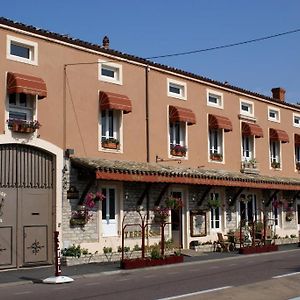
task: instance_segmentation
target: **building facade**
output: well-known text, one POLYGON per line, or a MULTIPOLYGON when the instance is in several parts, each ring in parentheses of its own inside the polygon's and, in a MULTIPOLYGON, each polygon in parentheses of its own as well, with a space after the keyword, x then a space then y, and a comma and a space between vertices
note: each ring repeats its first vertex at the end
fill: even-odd
POLYGON ((188 248, 192 241, 204 242, 217 240, 217 232, 225 233, 239 227, 241 222, 259 222, 265 217, 274 234, 281 236, 298 235, 298 219, 300 204, 300 106, 285 102, 284 89, 275 87, 269 97, 109 49, 109 41, 106 37, 100 46, 4 19, 0 17, 0 89, 1 93, 0 126, 1 199, 0 206, 0 268, 19 267, 53 262, 53 231, 59 231, 62 248, 77 243, 90 250, 102 252, 103 247, 111 247, 115 250, 121 245, 122 228, 127 224, 124 236, 126 245, 133 246, 140 243, 140 215, 148 221, 147 240, 149 244, 159 241, 159 229, 154 219, 156 207, 162 207, 170 197, 180 199, 183 205, 181 209, 170 209, 165 236, 184 248, 188 248))

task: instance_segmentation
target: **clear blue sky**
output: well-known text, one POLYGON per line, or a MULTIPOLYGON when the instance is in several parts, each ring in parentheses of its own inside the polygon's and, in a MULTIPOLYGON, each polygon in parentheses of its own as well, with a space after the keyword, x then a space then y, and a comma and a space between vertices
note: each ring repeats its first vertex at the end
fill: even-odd
MULTIPOLYGON (((300 0, 294 0, 229 0, 184 0, 115 0, 111 1, 93 0, 12 0, 1 2, 1 16, 31 25, 91 42, 100 44, 104 35, 109 35, 111 48, 120 51, 142 57, 148 57, 172 53, 201 49, 248 40, 300 28, 300 0)), ((228 81, 230 84, 256 92, 271 96, 271 88, 281 86, 287 90, 286 97, 288 102, 300 102, 300 32, 293 34, 251 44, 185 56, 181 56, 154 60, 160 63, 175 67, 220 81, 228 81)))

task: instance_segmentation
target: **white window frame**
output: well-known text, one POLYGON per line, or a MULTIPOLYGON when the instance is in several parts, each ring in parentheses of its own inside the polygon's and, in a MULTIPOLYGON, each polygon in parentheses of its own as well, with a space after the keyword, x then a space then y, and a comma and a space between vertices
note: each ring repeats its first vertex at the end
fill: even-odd
POLYGON ((270 140, 269 145, 269 158, 270 168, 272 168, 271 166, 272 162, 275 162, 280 163, 280 168, 277 169, 281 169, 282 168, 281 151, 281 143, 280 141, 270 140))
POLYGON ((114 128, 112 137, 111 135, 110 137, 109 130, 109 121, 108 116, 106 119, 106 132, 105 137, 102 133, 102 128, 103 124, 102 115, 103 110, 100 110, 99 115, 99 151, 105 151, 109 152, 113 151, 122 152, 123 150, 123 111, 118 110, 104 110, 106 114, 107 115, 108 115, 109 111, 112 111, 113 115, 113 128, 114 128), (119 149, 110 149, 102 147, 102 139, 103 137, 107 138, 111 138, 118 139, 120 145, 119 149))
POLYGON ((120 85, 124 84, 123 83, 123 78, 122 65, 120 64, 109 62, 104 61, 99 59, 98 62, 98 79, 101 81, 112 83, 120 85), (105 68, 110 70, 114 72, 114 77, 113 77, 102 75, 102 68, 105 68))
MULTIPOLYGON (((105 219, 102 218, 103 212, 103 205, 101 202, 101 218, 100 216, 101 224, 101 232, 103 237, 119 236, 119 228, 118 224, 119 218, 119 207, 118 202, 119 192, 116 186, 104 185, 101 188, 101 193, 105 188, 106 192, 113 188, 114 192, 114 207, 115 205, 114 219, 110 219, 108 214, 107 213, 108 211, 109 213, 109 203, 110 202, 106 202, 106 217, 105 219)), ((107 201, 107 199, 102 200, 107 201)))
MULTIPOLYGON (((169 128, 168 126, 169 134, 169 146, 168 153, 172 152, 171 151, 171 145, 175 145, 174 146, 178 145, 187 147, 187 123, 185 122, 180 122, 178 121, 174 122, 170 122, 169 120, 169 128), (179 126, 179 140, 176 140, 176 126, 179 126), (173 140, 171 140, 171 131, 173 131, 173 140)), ((188 151, 187 151, 185 156, 181 158, 186 159, 187 159, 187 157, 188 151)), ((169 154, 169 158, 170 157, 173 155, 169 154)))
POLYGON ((280 123, 280 110, 277 108, 268 106, 268 120, 273 122, 280 123), (271 117, 270 114, 271 111, 275 112, 276 117, 275 115, 275 117, 271 117))
POLYGON ((240 114, 244 116, 247 116, 254 117, 254 104, 253 102, 248 100, 240 99, 240 114), (244 105, 250 108, 250 110, 248 111, 243 110, 242 107, 244 105))
MULTIPOLYGON (((224 130, 222 129, 213 129, 209 128, 208 140, 208 144, 209 148, 208 151, 209 157, 209 161, 219 163, 224 163, 224 130), (220 161, 211 160, 210 156, 212 155, 210 154, 221 154, 222 156, 222 160, 220 161), (212 133, 217 134, 217 143, 212 145, 211 143, 212 139, 211 137, 212 133)), ((216 141, 215 138, 213 138, 214 142, 216 141)))
POLYGON ((293 113, 293 126, 299 128, 300 128, 300 114, 293 113), (298 121, 298 123, 295 122, 296 118, 298 121))
POLYGON ((175 80, 168 78, 167 79, 167 94, 170 98, 171 97, 183 100, 187 100, 187 86, 185 82, 183 82, 175 80), (180 93, 175 93, 170 91, 170 86, 173 86, 179 89, 180 93))
POLYGON ((31 41, 19 38, 9 35, 7 35, 7 59, 29 64, 34 65, 38 65, 38 43, 31 41), (25 58, 20 56, 14 55, 11 54, 11 44, 15 44, 22 47, 30 49, 29 50, 29 58, 25 58))
POLYGON ((254 136, 250 135, 251 136, 246 136, 242 135, 242 144, 241 142, 242 150, 242 161, 249 161, 253 159, 254 159, 255 155, 254 151, 255 149, 255 140, 254 136), (248 153, 250 155, 246 156, 248 155, 244 155, 248 153), (247 142, 248 139, 248 144, 247 142), (247 148, 249 149, 246 149, 247 148))
MULTIPOLYGON (((222 213, 221 206, 216 208, 211 208, 210 211, 210 228, 212 232, 217 231, 219 231, 221 228, 222 222, 221 224, 222 218, 222 213), (216 211, 218 211, 218 220, 216 217, 216 211), (218 222, 219 226, 216 225, 218 222)), ((221 201, 220 197, 220 193, 216 192, 212 192, 214 193, 210 193, 210 199, 215 196, 218 195, 217 198, 218 199, 221 201)))
POLYGON ((221 109, 225 108, 223 106, 223 93, 222 93, 212 90, 207 89, 207 105, 213 107, 221 109), (217 99, 217 103, 210 102, 209 100, 210 96, 215 96, 217 99))

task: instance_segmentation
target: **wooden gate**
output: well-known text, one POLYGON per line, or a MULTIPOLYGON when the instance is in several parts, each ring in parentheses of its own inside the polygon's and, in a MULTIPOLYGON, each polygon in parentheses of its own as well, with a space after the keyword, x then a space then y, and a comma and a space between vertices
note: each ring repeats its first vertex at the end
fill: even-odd
POLYGON ((7 144, 5 145, 0 145, 0 268, 21 267, 20 266, 46 264, 52 262, 52 242, 53 222, 52 218, 53 204, 53 192, 54 160, 52 155, 46 152, 36 148, 24 145, 7 144))

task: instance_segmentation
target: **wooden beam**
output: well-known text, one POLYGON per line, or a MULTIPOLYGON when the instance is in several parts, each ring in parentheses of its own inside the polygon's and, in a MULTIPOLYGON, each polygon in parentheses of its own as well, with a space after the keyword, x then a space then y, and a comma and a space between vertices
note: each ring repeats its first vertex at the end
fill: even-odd
POLYGON ((204 193, 202 194, 200 199, 198 200, 197 205, 200 206, 201 206, 205 198, 208 194, 212 188, 212 186, 208 186, 204 191, 204 193))
POLYGON ((95 182, 95 177, 93 176, 91 176, 90 179, 87 184, 83 192, 82 193, 82 194, 78 203, 78 205, 82 205, 84 202, 86 196, 91 187, 95 182))
POLYGON ((277 194, 279 191, 280 190, 277 190, 272 193, 274 194, 271 194, 271 195, 268 200, 268 201, 265 206, 266 207, 268 207, 270 204, 272 200, 277 194))
POLYGON ((155 202, 155 206, 159 206, 161 201, 167 190, 170 184, 171 183, 166 183, 168 184, 165 184, 158 197, 156 201, 155 202))
POLYGON ((138 200, 136 205, 139 206, 141 206, 146 195, 150 188, 152 184, 153 183, 147 183, 146 186, 138 200))

